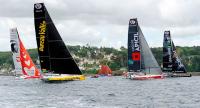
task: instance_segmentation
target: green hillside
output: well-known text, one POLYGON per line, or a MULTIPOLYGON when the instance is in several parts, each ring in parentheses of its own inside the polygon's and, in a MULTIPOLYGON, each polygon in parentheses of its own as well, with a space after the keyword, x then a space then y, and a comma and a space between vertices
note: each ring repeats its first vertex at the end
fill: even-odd
MULTIPOLYGON (((103 47, 98 48, 98 47, 85 46, 81 46, 77 45, 78 46, 68 46, 68 48, 78 64, 81 69, 85 71, 82 72, 93 73, 97 72, 98 66, 101 64, 106 64, 110 66, 112 70, 118 70, 122 68, 126 68, 127 66, 127 49, 123 47, 122 47, 119 49, 118 49, 103 47)), ((194 72, 200 72, 200 48, 199 46, 197 46, 192 47, 177 47, 177 52, 181 58, 183 60, 182 61, 186 67, 187 71, 194 72)), ((11 70, 13 67, 12 56, 11 52, 0 52, 0 69, 6 69, 11 70)), ((151 48, 153 53, 159 64, 160 66, 162 62, 162 48, 160 47, 156 48, 151 48)), ((28 51, 30 54, 34 62, 38 59, 37 50, 35 49, 29 49, 28 51)))

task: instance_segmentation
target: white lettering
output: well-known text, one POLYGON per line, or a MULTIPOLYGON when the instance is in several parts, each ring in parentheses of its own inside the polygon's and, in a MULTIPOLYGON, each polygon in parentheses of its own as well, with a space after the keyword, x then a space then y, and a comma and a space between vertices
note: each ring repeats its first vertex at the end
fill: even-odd
POLYGON ((140 51, 139 38, 139 36, 138 31, 135 35, 134 33, 134 50, 139 51, 140 51))

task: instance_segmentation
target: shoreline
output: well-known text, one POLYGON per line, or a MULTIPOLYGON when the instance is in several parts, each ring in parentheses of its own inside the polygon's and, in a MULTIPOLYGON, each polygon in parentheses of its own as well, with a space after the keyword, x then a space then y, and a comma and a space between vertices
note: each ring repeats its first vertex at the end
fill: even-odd
POLYGON ((193 75, 191 76, 200 76, 200 72, 187 72, 193 75))
MULTIPOLYGON (((117 71, 113 71, 112 76, 122 76, 124 71, 118 70, 117 71)), ((14 74, 10 73, 0 72, 0 76, 16 76, 14 74)), ((193 75, 191 76, 200 76, 200 72, 186 72, 193 75)), ((83 73, 83 75, 88 76, 92 76, 97 74, 90 74, 92 73, 86 74, 88 73, 83 73)))

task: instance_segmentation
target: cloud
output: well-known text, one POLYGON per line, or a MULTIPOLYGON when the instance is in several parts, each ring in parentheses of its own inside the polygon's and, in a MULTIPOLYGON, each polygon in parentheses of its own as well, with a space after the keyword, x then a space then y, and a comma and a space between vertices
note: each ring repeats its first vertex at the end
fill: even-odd
POLYGON ((192 1, 184 0, 162 0, 159 4, 159 8, 161 15, 161 19, 162 19, 168 23, 172 25, 177 26, 179 27, 184 26, 199 25, 200 21, 197 15, 197 10, 199 10, 200 8, 200 2, 197 0, 190 0, 192 1))
MULTIPOLYGON (((182 46, 189 45, 191 46, 200 44, 192 40, 200 38, 200 20, 198 16, 198 10, 200 10, 200 0, 108 0, 41 0, 38 2, 44 2, 57 28, 66 44, 75 45, 83 45, 88 44, 96 46, 103 46, 114 47, 118 48, 123 45, 123 46, 127 46, 127 39, 128 23, 129 19, 137 17, 142 30, 150 47, 162 46, 163 34, 164 30, 171 30, 174 41, 178 40, 177 43, 186 39, 187 41, 191 40, 194 43, 188 44, 182 44, 182 46)), ((6 1, 0 1, 1 5, 0 10, 0 42, 2 47, 0 51, 5 50, 10 50, 8 45, 9 41, 9 28, 17 25, 22 40, 27 48, 36 48, 35 35, 33 13, 33 4, 39 1, 37 0, 33 1, 29 0, 8 0, 6 1)))

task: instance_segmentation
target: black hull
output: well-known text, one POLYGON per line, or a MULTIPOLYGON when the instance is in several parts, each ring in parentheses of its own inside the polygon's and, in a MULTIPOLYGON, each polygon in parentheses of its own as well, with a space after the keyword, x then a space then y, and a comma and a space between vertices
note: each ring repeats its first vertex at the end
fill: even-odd
POLYGON ((166 73, 167 75, 165 76, 170 78, 171 76, 171 78, 174 77, 192 77, 192 74, 188 73, 166 73))

